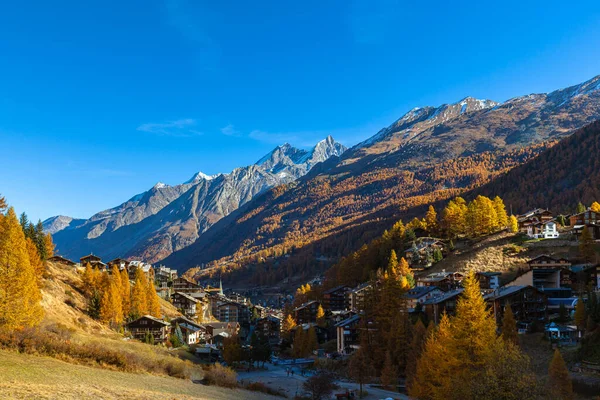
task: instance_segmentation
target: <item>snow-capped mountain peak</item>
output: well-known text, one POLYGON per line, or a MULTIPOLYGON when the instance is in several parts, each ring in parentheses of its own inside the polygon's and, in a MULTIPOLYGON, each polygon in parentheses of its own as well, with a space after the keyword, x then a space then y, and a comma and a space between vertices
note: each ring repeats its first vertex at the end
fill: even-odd
POLYGON ((208 175, 200 171, 196 173, 190 178, 190 179, 184 182, 184 184, 188 184, 200 182, 198 181, 202 180, 209 181, 215 178, 219 174, 215 175, 208 175))

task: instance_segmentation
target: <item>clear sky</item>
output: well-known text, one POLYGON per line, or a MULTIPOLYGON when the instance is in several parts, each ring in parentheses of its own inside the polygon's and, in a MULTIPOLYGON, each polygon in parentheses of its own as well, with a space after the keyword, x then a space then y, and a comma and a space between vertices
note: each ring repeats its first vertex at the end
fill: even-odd
POLYGON ((502 101, 518 95, 551 90, 579 83, 600 73, 600 6, 597 1, 425 1, 360 0, 249 1, 151 0, 129 1, 22 1, 4 2, 0 10, 0 191, 19 212, 25 210, 34 219, 60 214, 83 218, 116 205, 162 181, 169 184, 181 183, 200 170, 211 175, 252 163, 275 146, 287 141, 296 146, 309 146, 329 134, 349 146, 375 133, 413 107, 454 102, 468 95, 502 101))

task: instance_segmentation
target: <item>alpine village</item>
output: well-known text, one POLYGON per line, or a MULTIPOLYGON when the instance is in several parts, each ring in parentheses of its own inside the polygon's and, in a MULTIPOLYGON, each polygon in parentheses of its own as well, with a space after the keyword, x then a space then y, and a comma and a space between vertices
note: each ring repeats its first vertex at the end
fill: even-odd
POLYGON ((308 152, 281 145, 248 169, 271 175, 302 168, 302 173, 283 181, 273 181, 220 215, 206 204, 224 201, 222 197, 207 201, 207 193, 235 189, 239 171, 210 177, 200 174, 178 186, 161 184, 87 220, 58 216, 36 224, 14 210, 8 197, 0 200, 0 398, 269 399, 600 399, 600 121, 600 76, 578 85, 550 93, 523 96, 501 103, 467 98, 458 103, 412 110, 369 140, 347 149, 328 137, 308 152), (192 207, 195 211, 167 218, 192 207))

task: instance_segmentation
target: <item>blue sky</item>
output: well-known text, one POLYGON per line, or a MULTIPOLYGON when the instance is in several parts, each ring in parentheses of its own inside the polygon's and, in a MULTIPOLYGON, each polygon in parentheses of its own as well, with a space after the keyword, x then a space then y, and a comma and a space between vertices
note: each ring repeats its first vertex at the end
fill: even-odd
POLYGON ((24 1, 3 3, 0 19, 0 191, 19 212, 25 210, 35 219, 60 214, 83 217, 116 205, 160 181, 170 184, 182 183, 199 170, 212 175, 254 162, 276 145, 287 141, 298 146, 307 146, 330 134, 346 145, 352 145, 392 122, 412 107, 454 102, 468 95, 502 101, 518 95, 551 90, 582 82, 600 73, 600 8, 596 1, 412 2, 386 0, 368 1, 177 1, 24 1))

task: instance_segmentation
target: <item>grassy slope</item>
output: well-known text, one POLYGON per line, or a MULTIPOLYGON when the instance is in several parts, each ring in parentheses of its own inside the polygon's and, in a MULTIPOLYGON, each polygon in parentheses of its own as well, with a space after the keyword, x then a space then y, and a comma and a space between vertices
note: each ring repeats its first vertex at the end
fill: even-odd
MULTIPOLYGON (((240 398, 257 399, 266 397, 243 391, 237 391, 194 384, 190 381, 145 373, 135 374, 103 369, 98 366, 93 367, 71 364, 52 358, 27 355, 4 351, 0 351, 0 398, 71 399, 91 398, 106 399, 192 399, 225 399, 240 398)), ((79 274, 72 268, 50 263, 47 267, 47 273, 42 285, 42 304, 45 310, 45 316, 41 327, 51 327, 56 324, 66 326, 72 333, 71 341, 81 343, 93 343, 99 347, 117 350, 122 353, 142 355, 144 359, 158 362, 178 356, 159 346, 150 346, 139 342, 123 340, 123 336, 85 315, 86 301, 81 292, 82 282, 79 274)), ((162 314, 172 317, 179 314, 169 302, 161 301, 162 314)), ((198 369, 191 377, 199 380, 201 374, 198 369)))
POLYGON ((0 391, 2 399, 167 399, 263 399, 272 397, 240 390, 234 390, 205 386, 179 379, 142 374, 132 374, 70 364, 47 357, 40 357, 0 351, 0 391))

